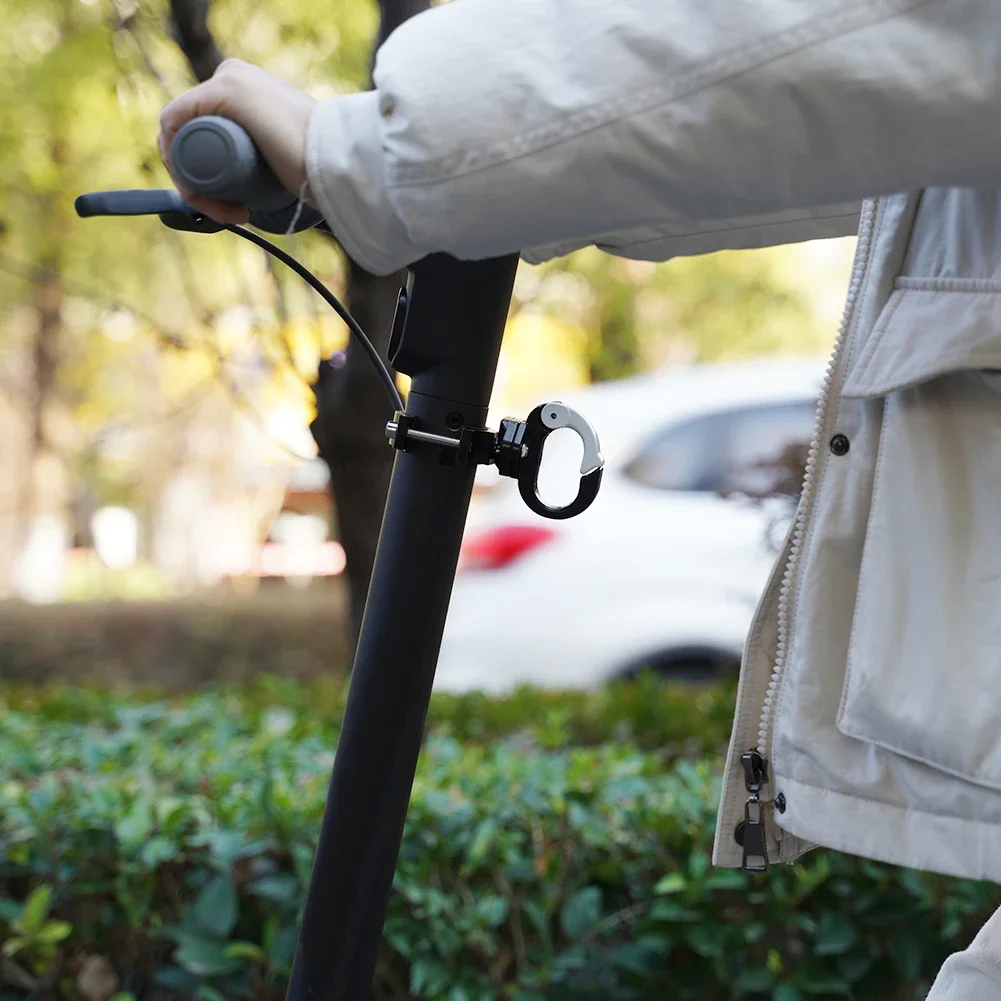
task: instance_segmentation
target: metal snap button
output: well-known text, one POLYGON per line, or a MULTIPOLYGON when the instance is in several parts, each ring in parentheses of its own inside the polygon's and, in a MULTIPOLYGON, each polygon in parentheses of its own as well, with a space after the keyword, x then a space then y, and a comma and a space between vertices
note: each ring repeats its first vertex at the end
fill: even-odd
POLYGON ((833 436, 830 441, 829 446, 832 453, 837 456, 843 456, 848 453, 850 446, 849 439, 844 434, 838 433, 833 436))

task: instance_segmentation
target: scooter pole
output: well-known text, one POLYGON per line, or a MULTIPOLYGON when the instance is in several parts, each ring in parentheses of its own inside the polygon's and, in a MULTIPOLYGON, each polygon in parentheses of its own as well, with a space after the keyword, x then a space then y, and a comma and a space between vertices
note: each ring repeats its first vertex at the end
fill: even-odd
MULTIPOLYGON (((456 462, 455 450, 424 445, 412 452, 397 452, 340 735, 287 996, 288 1001, 367 1001, 402 835, 476 467, 456 462)), ((406 408, 427 432, 450 436, 459 425, 482 426, 485 422, 518 256, 470 264, 437 254, 415 264, 408 316, 394 358, 394 368, 413 377, 406 408)))

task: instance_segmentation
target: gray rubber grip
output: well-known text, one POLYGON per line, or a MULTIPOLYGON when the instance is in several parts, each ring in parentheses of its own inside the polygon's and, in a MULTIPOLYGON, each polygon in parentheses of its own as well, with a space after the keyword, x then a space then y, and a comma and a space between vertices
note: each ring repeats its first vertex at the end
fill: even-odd
POLYGON ((260 154, 245 130, 231 121, 217 116, 204 116, 188 121, 178 132, 171 147, 171 164, 176 177, 190 191, 230 202, 245 205, 253 211, 272 213, 296 204, 296 196, 286 190, 260 154))
POLYGON ((192 192, 247 206, 250 211, 250 224, 256 228, 273 233, 285 233, 294 219, 296 232, 311 228, 323 222, 322 214, 307 205, 296 215, 298 197, 284 188, 243 128, 229 120, 218 116, 204 116, 189 121, 178 131, 171 148, 171 164, 175 175, 183 187, 192 192))

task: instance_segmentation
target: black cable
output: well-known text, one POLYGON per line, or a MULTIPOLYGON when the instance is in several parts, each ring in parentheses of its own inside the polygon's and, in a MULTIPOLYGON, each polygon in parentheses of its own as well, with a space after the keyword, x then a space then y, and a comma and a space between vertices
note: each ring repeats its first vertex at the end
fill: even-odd
POLYGON ((253 231, 238 225, 226 225, 226 229, 246 239, 271 254, 295 272, 313 288, 331 307, 346 324, 375 367, 380 379, 387 391, 395 411, 402 411, 404 406, 392 376, 371 341, 354 318, 340 302, 310 271, 275 244, 253 231))

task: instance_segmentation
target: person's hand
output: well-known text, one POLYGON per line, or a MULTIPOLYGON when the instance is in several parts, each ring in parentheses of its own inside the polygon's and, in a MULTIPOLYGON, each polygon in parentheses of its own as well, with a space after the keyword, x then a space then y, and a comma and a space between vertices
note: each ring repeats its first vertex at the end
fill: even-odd
POLYGON ((202 196, 184 189, 171 170, 170 149, 176 133, 188 120, 205 115, 216 115, 230 119, 244 128, 279 179, 290 192, 298 193, 306 178, 305 153, 307 126, 316 100, 258 67, 229 58, 221 64, 212 78, 188 91, 168 104, 161 113, 157 141, 162 159, 184 200, 194 208, 220 223, 237 224, 247 223, 248 213, 246 207, 202 196))

